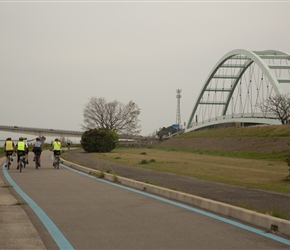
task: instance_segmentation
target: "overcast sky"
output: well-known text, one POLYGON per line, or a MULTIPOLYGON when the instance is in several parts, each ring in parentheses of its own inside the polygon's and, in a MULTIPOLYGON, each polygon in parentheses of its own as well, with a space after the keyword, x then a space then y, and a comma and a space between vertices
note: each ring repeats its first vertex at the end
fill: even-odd
POLYGON ((141 111, 139 118, 143 136, 147 136, 162 127, 166 127, 175 123, 177 106, 176 90, 181 88, 181 124, 187 123, 198 95, 208 75, 217 62, 227 53, 234 49, 261 50, 273 49, 290 53, 290 2, 241 1, 237 2, 207 1, 77 1, 0 1, 0 78, 1 86, 0 125, 6 125, 73 130, 80 130, 83 123, 83 109, 91 97, 103 97, 108 101, 118 100, 125 105, 131 100, 138 104, 141 111))

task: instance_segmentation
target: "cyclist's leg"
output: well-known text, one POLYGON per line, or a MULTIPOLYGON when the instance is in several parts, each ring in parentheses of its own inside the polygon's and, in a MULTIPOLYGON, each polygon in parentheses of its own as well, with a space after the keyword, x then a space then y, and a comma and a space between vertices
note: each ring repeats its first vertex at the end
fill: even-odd
POLYGON ((59 167, 60 161, 59 155, 59 152, 57 152, 55 164, 55 166, 58 170, 59 167))
POLYGON ((55 166, 58 170, 59 167, 59 164, 58 155, 56 158, 55 166))
POLYGON ((40 148, 35 148, 35 157, 38 157, 38 160, 39 166, 41 162, 41 158, 42 148, 38 147, 40 148))
POLYGON ((57 151, 53 150, 53 166, 55 166, 56 156, 56 152, 57 151))
POLYGON ((18 150, 17 152, 17 171, 19 168, 20 157, 20 153, 18 150))
POLYGON ((13 161, 14 151, 13 150, 11 152, 10 159, 11 163, 13 161))
POLYGON ((6 164, 7 164, 12 161, 13 161, 12 157, 13 151, 6 151, 6 164))
MULTIPOLYGON (((23 167, 21 168, 25 168, 26 158, 26 152, 24 151, 20 151, 22 152, 18 152, 20 153, 20 157, 19 161, 20 165, 19 163, 20 168, 23 167)), ((20 170, 21 172, 21 169, 20 170)))
POLYGON ((60 161, 60 157, 61 151, 59 149, 57 152, 57 156, 58 156, 57 160, 60 161))
POLYGON ((21 151, 20 153, 19 166, 20 172, 22 172, 22 170, 25 166, 26 161, 25 156, 25 151, 21 151))
POLYGON ((39 159, 37 154, 35 154, 35 164, 37 170, 39 166, 39 159))
POLYGON ((38 152, 36 155, 37 159, 38 167, 41 167, 41 152, 38 152))
POLYGON ((11 161, 13 161, 12 158, 13 151, 6 151, 6 154, 7 162, 5 163, 10 164, 11 164, 11 161))
POLYGON ((58 150, 54 150, 54 161, 53 166, 55 167, 57 165, 60 153, 60 151, 58 150))
POLYGON ((26 164, 29 164, 28 159, 28 155, 29 149, 27 148, 25 152, 25 156, 26 164))
POLYGON ((41 153, 40 151, 39 157, 38 161, 39 159, 39 167, 41 163, 41 153))

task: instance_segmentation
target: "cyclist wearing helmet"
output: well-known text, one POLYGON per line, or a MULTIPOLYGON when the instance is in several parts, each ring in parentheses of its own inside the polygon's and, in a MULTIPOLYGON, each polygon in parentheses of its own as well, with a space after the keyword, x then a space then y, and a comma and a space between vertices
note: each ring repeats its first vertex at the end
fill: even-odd
POLYGON ((26 146, 24 141, 22 137, 20 137, 19 140, 15 146, 14 150, 17 152, 17 170, 19 169, 19 165, 20 157, 24 155, 25 155, 26 151, 26 146))
POLYGON ((55 162, 54 164, 55 159, 55 155, 60 155, 61 149, 61 142, 57 139, 59 138, 55 138, 55 139, 51 144, 51 151, 52 149, 54 153, 54 157, 53 166, 55 166, 55 162))
POLYGON ((41 142, 39 137, 37 137, 35 142, 32 147, 32 151, 34 152, 34 157, 33 161, 35 161, 35 156, 38 155, 39 155, 39 168, 41 165, 40 166, 41 160, 41 159, 40 155, 41 157, 42 147, 42 142, 41 142))
MULTIPOLYGON (((14 141, 13 143, 10 137, 8 138, 7 138, 5 143, 4 146, 4 152, 6 152, 6 163, 5 167, 7 167, 8 161, 8 156, 12 155, 14 151, 14 146, 15 148, 14 141)), ((13 161, 13 158, 11 158, 11 161, 13 161)))
POLYGON ((26 146, 26 150, 25 154, 26 164, 30 163, 28 161, 28 153, 29 151, 28 142, 30 142, 36 139, 27 140, 27 138, 28 137, 24 136, 22 137, 24 142, 26 146))

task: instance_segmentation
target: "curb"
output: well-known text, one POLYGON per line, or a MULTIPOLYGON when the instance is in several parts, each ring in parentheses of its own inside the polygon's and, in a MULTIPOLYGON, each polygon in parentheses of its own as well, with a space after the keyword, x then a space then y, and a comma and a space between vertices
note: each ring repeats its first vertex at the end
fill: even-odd
MULTIPOLYGON (((264 231, 278 233, 277 232, 290 236, 290 221, 274 217, 269 215, 263 214, 253 211, 220 202, 211 200, 193 195, 180 192, 172 190, 133 180, 118 176, 117 177, 118 183, 122 185, 131 187, 140 190, 154 194, 173 200, 181 202, 214 212, 219 214, 225 216, 245 222, 265 229, 264 231)), ((93 169, 83 166, 61 159, 65 165, 72 168, 88 174, 92 174, 93 173, 97 174, 101 173, 101 171, 93 169)), ((116 176, 108 173, 103 173, 106 180, 114 182, 116 180, 116 176)))

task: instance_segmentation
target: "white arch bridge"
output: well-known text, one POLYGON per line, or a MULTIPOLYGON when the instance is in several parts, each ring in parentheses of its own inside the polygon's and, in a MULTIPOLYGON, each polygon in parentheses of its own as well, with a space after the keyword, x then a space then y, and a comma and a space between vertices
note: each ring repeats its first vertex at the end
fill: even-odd
POLYGON ((282 124, 273 113, 261 110, 260 104, 271 97, 288 93, 290 89, 290 55, 284 52, 274 50, 258 51, 249 51, 240 49, 231 51, 221 58, 210 73, 204 84, 196 102, 187 124, 185 132, 224 123, 242 123, 265 124, 282 124))

